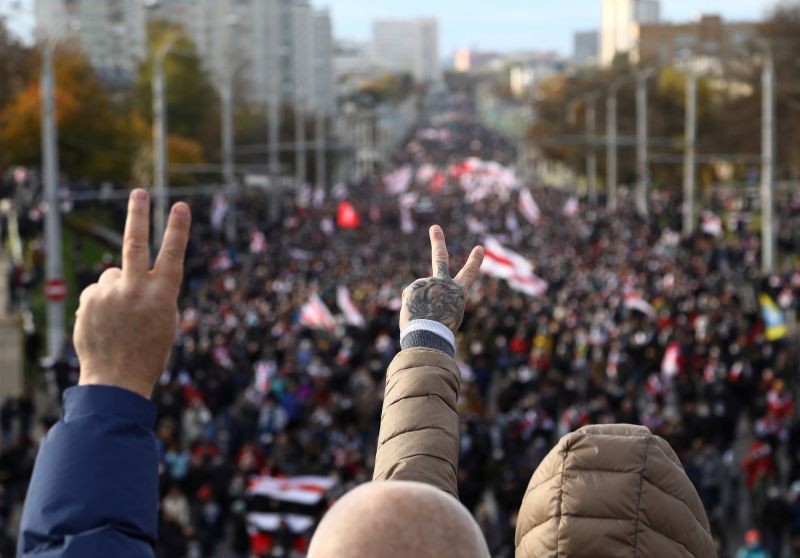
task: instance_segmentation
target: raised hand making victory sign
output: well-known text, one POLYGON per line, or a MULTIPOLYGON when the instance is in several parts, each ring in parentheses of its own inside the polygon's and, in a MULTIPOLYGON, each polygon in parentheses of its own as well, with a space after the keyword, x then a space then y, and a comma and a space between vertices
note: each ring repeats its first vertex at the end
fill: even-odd
POLYGON ((80 385, 104 385, 125 388, 149 398, 155 383, 165 366, 177 331, 177 300, 183 273, 183 262, 189 235, 191 217, 189 207, 183 202, 175 204, 172 208, 163 240, 154 268, 150 270, 149 239, 149 196, 144 190, 134 190, 130 197, 122 250, 122 268, 111 268, 105 271, 96 284, 91 285, 81 294, 75 329, 75 347, 81 365, 80 385))
POLYGON ((438 322, 444 325, 454 334, 460 326, 463 319, 466 294, 477 279, 484 254, 483 247, 477 246, 473 249, 465 265, 455 277, 451 278, 449 272, 449 258, 443 230, 437 225, 433 225, 429 230, 432 253, 432 277, 419 279, 407 287, 403 293, 403 302, 400 315, 400 325, 401 331, 410 321, 423 319, 438 322))

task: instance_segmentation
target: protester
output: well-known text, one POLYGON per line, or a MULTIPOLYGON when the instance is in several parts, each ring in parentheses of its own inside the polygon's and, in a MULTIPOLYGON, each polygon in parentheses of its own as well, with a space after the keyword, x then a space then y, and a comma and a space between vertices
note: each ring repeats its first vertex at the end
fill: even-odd
MULTIPOLYGON (((250 192, 238 204, 239 241, 228 245, 206 204, 194 203, 195 223, 188 246, 177 341, 155 392, 161 499, 180 493, 196 512, 214 500, 223 529, 207 529, 203 513, 190 513, 190 528, 162 516, 163 531, 188 545, 202 534, 207 550, 250 528, 251 552, 259 530, 248 519, 256 508, 246 482, 256 476, 324 475, 338 481, 329 499, 373 476, 384 374, 397 350, 399 296, 404 286, 431 271, 418 260, 427 225, 439 221, 449 233, 452 253, 460 255, 491 237, 530 263, 522 286, 502 277, 483 276, 469 300, 457 342, 461 388, 458 492, 466 507, 482 521, 493 556, 512 556, 520 502, 531 475, 560 436, 590 423, 626 422, 643 424, 667 439, 686 465, 714 524, 732 525, 730 509, 738 510, 738 479, 753 476, 748 488, 748 525, 760 525, 772 474, 762 452, 788 451, 788 479, 798 479, 800 429, 788 389, 780 389, 775 379, 790 380, 797 367, 796 348, 777 323, 768 328, 759 294, 766 293, 782 315, 798 306, 800 275, 796 267, 769 278, 758 274, 759 237, 746 226, 747 212, 730 197, 713 198, 712 206, 723 219, 723 236, 701 232, 690 238, 680 239, 680 199, 666 192, 653 194, 650 220, 639 219, 623 194, 617 213, 571 201, 569 194, 534 185, 535 212, 519 210, 519 188, 504 170, 515 158, 506 141, 459 114, 440 124, 421 127, 397 155, 394 172, 410 166, 409 184, 374 177, 327 192, 315 188, 286 204, 281 224, 271 223, 265 196, 250 192), (755 448, 743 474, 736 429, 744 420, 755 448), (361 220, 356 228, 337 228, 336 219, 341 201, 349 201, 361 220), (328 320, 323 309, 337 309, 340 286, 357 313, 328 320), (300 312, 315 291, 323 305, 310 305, 302 324, 300 312), (424 164, 433 167, 431 178, 417 175, 424 164)), ((781 231, 800 225, 800 205, 791 200, 780 206, 781 231)), ((27 478, 23 467, 4 483, 19 502, 27 478)), ((312 531, 308 528, 290 536, 292 552, 304 553, 312 531)), ((66 356, 65 386, 74 374, 66 356)), ((268 531, 263 552, 278 538, 268 531)))

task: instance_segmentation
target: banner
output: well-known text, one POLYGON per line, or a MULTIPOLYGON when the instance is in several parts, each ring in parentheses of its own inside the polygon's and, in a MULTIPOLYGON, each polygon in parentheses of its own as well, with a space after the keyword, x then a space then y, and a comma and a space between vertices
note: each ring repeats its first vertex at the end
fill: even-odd
POLYGON ((780 340, 784 338, 788 335, 788 331, 786 322, 782 312, 772 298, 767 293, 762 293, 759 298, 765 329, 766 339, 771 342, 780 340))
POLYGON ((299 320, 301 324, 312 329, 319 329, 327 331, 333 331, 336 327, 336 322, 331 312, 322 300, 317 293, 312 293, 308 302, 301 307, 299 320))
POLYGON ((347 323, 352 326, 362 328, 367 324, 364 318, 353 301, 349 289, 343 285, 339 285, 337 288, 337 304, 339 308, 344 316, 347 323))

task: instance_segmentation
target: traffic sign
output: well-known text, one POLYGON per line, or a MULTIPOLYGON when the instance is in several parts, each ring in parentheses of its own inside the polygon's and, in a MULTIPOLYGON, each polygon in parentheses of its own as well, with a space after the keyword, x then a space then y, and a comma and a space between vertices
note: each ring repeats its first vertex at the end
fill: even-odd
POLYGON ((47 280, 44 287, 44 295, 47 300, 53 302, 60 302, 66 300, 68 293, 68 287, 66 282, 62 279, 58 278, 47 280))

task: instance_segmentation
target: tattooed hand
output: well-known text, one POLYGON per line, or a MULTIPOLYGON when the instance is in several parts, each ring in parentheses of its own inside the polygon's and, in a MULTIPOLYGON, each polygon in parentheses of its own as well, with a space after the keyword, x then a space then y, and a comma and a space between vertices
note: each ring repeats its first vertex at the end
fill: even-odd
POLYGON ((445 325, 455 334, 463 319, 466 294, 478 277, 484 254, 484 249, 480 245, 473 249, 463 269, 452 279, 449 274, 448 254, 443 231, 438 225, 433 225, 429 231, 431 243, 433 277, 419 279, 407 287, 403 292, 402 298, 403 302, 400 314, 400 330, 409 322, 416 319, 424 319, 436 321, 445 325))

